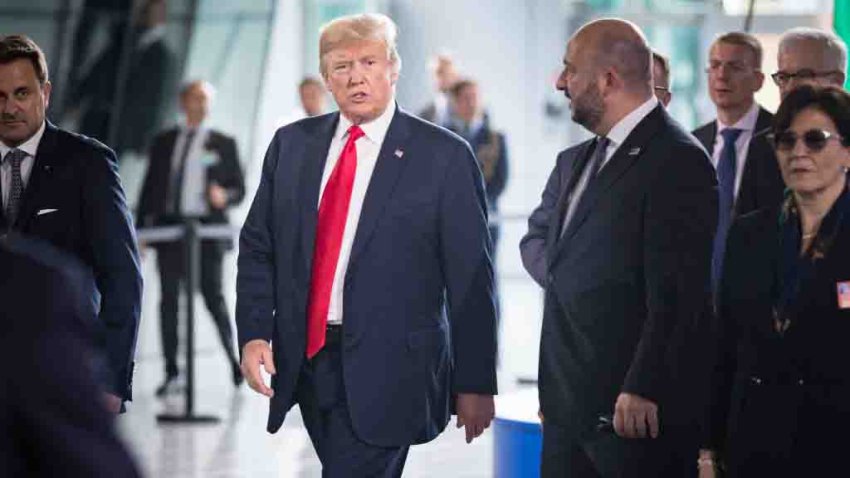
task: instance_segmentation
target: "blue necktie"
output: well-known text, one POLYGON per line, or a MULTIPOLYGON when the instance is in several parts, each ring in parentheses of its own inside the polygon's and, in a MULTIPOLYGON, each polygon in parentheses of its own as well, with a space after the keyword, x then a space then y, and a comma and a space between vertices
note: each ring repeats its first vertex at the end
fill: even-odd
POLYGON ((734 193, 737 163, 736 150, 736 142, 743 130, 732 128, 726 128, 720 132, 723 139, 723 145, 717 166, 717 174, 719 194, 719 205, 717 229, 714 241, 712 259, 712 289, 716 294, 721 275, 727 235, 733 219, 734 205, 734 193))

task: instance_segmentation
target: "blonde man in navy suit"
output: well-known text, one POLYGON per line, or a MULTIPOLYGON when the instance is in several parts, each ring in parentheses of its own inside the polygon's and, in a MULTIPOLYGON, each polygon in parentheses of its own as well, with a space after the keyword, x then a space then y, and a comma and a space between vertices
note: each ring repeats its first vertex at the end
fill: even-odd
POLYGON ((454 410, 469 442, 487 429, 494 414, 496 336, 491 243, 487 230, 487 208, 481 173, 469 145, 454 134, 406 113, 393 101, 401 62, 396 49, 396 25, 387 17, 376 13, 339 18, 322 28, 320 43, 321 72, 339 107, 339 112, 302 120, 277 130, 265 157, 261 181, 240 237, 237 285, 237 319, 243 371, 252 389, 271 398, 268 431, 277 432, 292 405, 297 403, 324 470, 322 476, 400 476, 410 445, 428 442, 442 432, 454 410), (260 367, 273 374, 271 388, 262 381, 260 367))

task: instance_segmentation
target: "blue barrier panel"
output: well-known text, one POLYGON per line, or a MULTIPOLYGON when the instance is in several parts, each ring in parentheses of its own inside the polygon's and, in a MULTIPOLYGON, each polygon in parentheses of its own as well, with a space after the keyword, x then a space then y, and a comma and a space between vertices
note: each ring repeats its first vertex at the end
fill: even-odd
POLYGON ((536 388, 532 388, 509 393, 497 397, 496 408, 496 416, 493 423, 494 443, 494 474, 496 478, 539 478, 540 457, 542 446, 542 431, 540 422, 537 416, 538 405, 536 388))

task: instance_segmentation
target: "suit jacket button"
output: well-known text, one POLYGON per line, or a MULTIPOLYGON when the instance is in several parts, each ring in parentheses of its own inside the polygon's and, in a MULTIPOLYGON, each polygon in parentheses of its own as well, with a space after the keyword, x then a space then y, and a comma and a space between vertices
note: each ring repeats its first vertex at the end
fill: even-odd
POLYGON ((553 274, 551 274, 551 273, 547 275, 547 285, 551 285, 550 286, 554 283, 554 279, 553 274))
POLYGON ((803 379, 799 379, 797 383, 799 387, 800 386, 802 386, 806 383, 805 382, 803 379))
POLYGON ((751 383, 752 383, 756 385, 760 385, 762 384, 762 380, 761 378, 756 376, 752 376, 751 378, 750 376, 751 383))

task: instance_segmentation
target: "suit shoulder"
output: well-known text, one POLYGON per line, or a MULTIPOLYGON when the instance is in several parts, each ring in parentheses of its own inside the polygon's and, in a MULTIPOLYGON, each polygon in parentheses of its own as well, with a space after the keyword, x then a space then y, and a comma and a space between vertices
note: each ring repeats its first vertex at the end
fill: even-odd
POLYGON ((209 131, 210 139, 214 141, 229 142, 235 142, 235 137, 224 132, 217 130, 211 129, 209 131))
POLYGON ((693 135, 698 137, 703 136, 708 136, 715 124, 714 119, 698 127, 691 132, 693 135))
POLYGON ((749 243, 758 248, 765 245, 764 237, 775 234, 779 219, 781 206, 774 206, 772 207, 762 208, 739 216, 735 218, 729 233, 729 242, 738 244, 749 243))
POLYGON ((105 158, 113 162, 116 161, 116 156, 113 150, 98 140, 81 134, 68 131, 57 127, 55 131, 58 150, 70 153, 74 155, 84 155, 88 157, 98 157, 105 158))

